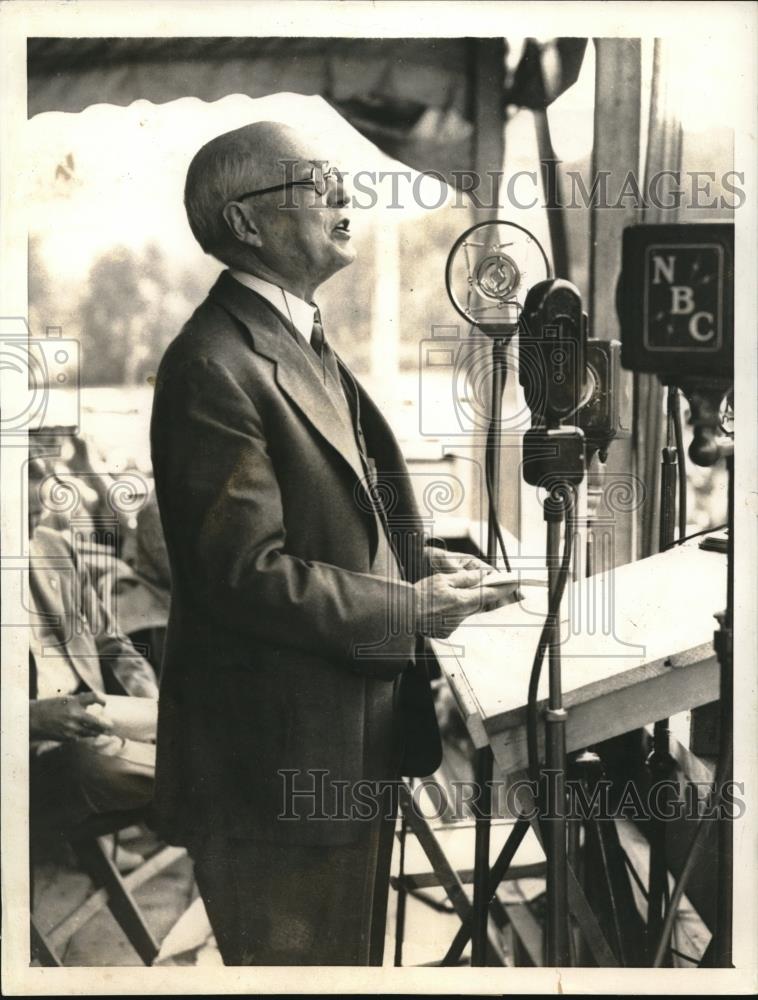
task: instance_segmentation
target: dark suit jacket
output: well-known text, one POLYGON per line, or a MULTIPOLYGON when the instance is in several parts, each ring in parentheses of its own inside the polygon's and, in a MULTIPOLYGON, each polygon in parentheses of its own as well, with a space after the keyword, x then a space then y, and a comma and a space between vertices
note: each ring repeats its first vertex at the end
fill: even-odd
POLYGON ((165 838, 185 844, 212 828, 243 838, 331 844, 355 840, 360 823, 332 818, 338 809, 332 783, 387 778, 399 767, 406 774, 428 774, 439 765, 440 743, 423 655, 414 660, 413 582, 423 571, 423 538, 406 467, 390 427, 362 388, 358 386, 362 425, 405 578, 391 584, 370 572, 377 541, 377 522, 360 468, 350 463, 347 428, 325 388, 315 353, 274 308, 225 272, 166 352, 157 376, 151 431, 155 483, 172 572, 172 604, 164 657, 159 714, 156 808, 165 838), (306 819, 314 804, 306 797, 294 803, 298 819, 282 820, 285 771, 298 772, 294 784, 309 789, 315 781, 302 772, 323 771, 326 791, 319 819, 306 819))

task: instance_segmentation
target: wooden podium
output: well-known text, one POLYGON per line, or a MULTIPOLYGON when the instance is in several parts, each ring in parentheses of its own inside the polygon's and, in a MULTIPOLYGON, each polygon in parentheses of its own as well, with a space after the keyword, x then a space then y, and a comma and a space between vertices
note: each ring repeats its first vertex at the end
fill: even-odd
MULTIPOLYGON (((564 704, 568 712, 566 736, 569 753, 715 700, 719 697, 719 666, 712 646, 717 614, 726 603, 726 554, 704 550, 694 541, 653 557, 570 583, 561 607, 561 646, 564 704)), ((523 571, 522 601, 469 619, 445 641, 434 640, 434 649, 477 748, 492 747, 498 777, 510 783, 523 776, 527 767, 526 708, 529 675, 547 608, 546 574, 523 571)), ((452 829, 445 844, 407 809, 412 828, 434 871, 434 883, 444 886, 462 924, 442 964, 454 964, 471 936, 473 914, 460 877, 468 878, 473 860, 473 839, 468 839, 469 858, 454 850, 461 833, 452 829)), ((568 903, 597 965, 605 968, 627 963, 609 944, 602 920, 593 912, 576 873, 569 867, 568 903)), ((535 965, 541 962, 541 931, 523 908, 506 914, 535 965)), ((505 850, 491 866, 489 883, 493 900, 502 877, 518 877, 523 850, 511 875, 505 850)), ((528 813, 537 803, 520 785, 517 808, 528 813)), ((544 668, 538 708, 546 704, 548 673, 544 668)), ((532 818, 530 837, 541 841, 539 824, 532 818)), ((412 872, 404 878, 410 884, 422 884, 412 872)))
MULTIPOLYGON (((570 752, 715 700, 719 697, 719 668, 713 648, 714 615, 723 609, 726 599, 726 556, 691 543, 643 560, 573 582, 567 587, 562 606, 561 623, 564 704, 568 712, 566 740, 570 752)), ((468 619, 447 641, 434 640, 434 649, 477 749, 490 744, 501 776, 508 776, 526 768, 526 699, 531 666, 547 606, 547 586, 522 585, 523 601, 468 619)), ((540 698, 547 696, 547 673, 543 670, 540 698)))

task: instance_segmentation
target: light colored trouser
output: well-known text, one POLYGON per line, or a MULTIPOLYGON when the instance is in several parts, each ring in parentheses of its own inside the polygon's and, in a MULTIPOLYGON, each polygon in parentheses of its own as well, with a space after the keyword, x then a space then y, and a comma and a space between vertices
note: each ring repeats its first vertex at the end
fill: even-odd
POLYGON ((64 829, 77 824, 95 814, 134 809, 148 804, 152 799, 155 769, 155 744, 126 740, 120 737, 103 735, 54 745, 32 755, 30 764, 33 823, 36 827, 64 829))

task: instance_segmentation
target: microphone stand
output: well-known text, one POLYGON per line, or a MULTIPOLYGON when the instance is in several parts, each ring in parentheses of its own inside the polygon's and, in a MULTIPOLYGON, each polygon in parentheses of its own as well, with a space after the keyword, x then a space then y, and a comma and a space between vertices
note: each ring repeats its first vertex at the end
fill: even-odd
MULTIPOLYGON (((567 830, 566 797, 566 738, 565 734, 567 713, 563 705, 561 670, 560 631, 560 603, 549 625, 548 655, 549 659, 549 696, 545 716, 546 768, 546 809, 544 821, 547 875, 547 925, 546 958, 549 965, 559 967, 570 965, 568 913, 567 830)), ((567 499, 567 490, 562 486, 553 489, 543 502, 544 518, 547 523, 547 547, 548 591, 551 598, 555 595, 560 573, 560 543, 562 522, 572 515, 567 499)))
MULTIPOLYGON (((729 479, 727 563, 727 610, 716 615, 719 627, 714 634, 714 646, 720 669, 720 711, 719 762, 710 803, 718 808, 718 857, 716 901, 716 924, 712 939, 700 963, 701 967, 732 968, 733 840, 733 820, 722 797, 725 784, 730 780, 732 772, 733 744, 733 617, 734 587, 733 583, 734 528, 733 446, 730 441, 724 448, 729 479)), ((708 821, 701 815, 667 907, 665 918, 652 964, 654 968, 660 968, 664 962, 680 901, 701 854, 708 821)))
MULTIPOLYGON (((699 965, 726 968, 732 967, 733 883, 733 820, 723 796, 725 785, 731 780, 733 763, 733 647, 734 585, 734 442, 727 436, 720 436, 715 430, 722 425, 717 409, 727 387, 717 383, 715 387, 684 386, 684 390, 690 402, 694 435, 689 451, 690 458, 698 465, 708 467, 721 457, 725 458, 728 480, 727 578, 726 610, 715 615, 719 625, 714 634, 714 649, 719 663, 720 701, 719 761, 710 802, 718 808, 718 848, 715 928, 712 939, 699 965)), ((665 961, 680 901, 701 854, 707 823, 701 814, 683 865, 667 904, 665 916, 652 963, 653 967, 660 968, 665 961)))
POLYGON ((527 711, 527 738, 530 776, 544 786, 541 823, 546 856, 547 905, 546 962, 554 968, 571 965, 571 942, 569 930, 566 777, 566 710, 563 703, 560 607, 570 571, 575 525, 575 493, 586 474, 587 439, 582 428, 566 422, 580 410, 586 373, 587 323, 577 288, 561 278, 535 284, 527 295, 523 312, 525 337, 520 342, 520 352, 526 351, 531 364, 520 365, 520 378, 532 416, 532 427, 523 435, 522 470, 526 482, 547 492, 542 509, 547 526, 548 609, 530 677, 527 711), (548 654, 549 694, 545 712, 545 766, 540 775, 536 708, 540 673, 545 650, 548 654), (566 525, 562 559, 560 553, 562 523, 566 525))
MULTIPOLYGON (((669 897, 668 870, 666 860, 666 822, 659 816, 653 816, 649 821, 649 869, 646 937, 648 960, 652 962, 662 928, 669 897)), ((679 466, 677 450, 672 444, 674 413, 674 401, 678 390, 674 387, 667 387, 667 443, 661 452, 660 508, 659 523, 659 553, 668 550, 674 543, 677 506, 677 486, 679 478, 685 476, 685 468, 679 466)), ((667 787, 662 783, 671 781, 675 773, 675 763, 671 755, 669 718, 655 721, 653 732, 653 749, 645 761, 652 786, 667 787)), ((666 965, 672 965, 670 949, 663 958, 666 965)))
MULTIPOLYGON (((520 325, 520 307, 515 293, 523 286, 525 268, 516 261, 523 251, 529 272, 541 271, 545 277, 551 272, 545 251, 529 231, 514 223, 494 219, 472 225, 456 240, 448 256, 445 271, 446 290, 454 307, 467 323, 471 323, 493 339, 492 357, 491 406, 485 461, 489 505, 488 518, 487 561, 495 567, 499 545, 504 549, 498 519, 501 437, 501 409, 506 376, 506 347, 520 325), (455 292, 458 259, 465 261, 465 300, 455 292), (504 318, 515 309, 516 322, 508 322, 504 318), (512 249, 517 243, 521 249, 516 252, 512 249)), ((501 871, 501 863, 508 864, 526 829, 524 822, 518 823, 491 872, 489 862, 493 759, 491 747, 487 746, 476 752, 475 775, 478 791, 475 803, 475 854, 473 880, 473 901, 470 930, 472 942, 472 966, 485 966, 487 958, 488 942, 487 936, 489 904, 498 886, 493 887, 493 874, 501 871)), ((469 930, 462 928, 450 948, 446 961, 462 950, 469 930)), ((510 570, 506 553, 502 551, 506 568, 510 570)))
MULTIPOLYGON (((734 597, 734 462, 733 452, 726 455, 728 482, 727 596, 726 610, 716 616, 719 627, 713 637, 720 669, 720 704, 719 753, 722 761, 731 761, 733 757, 733 631, 734 597)), ((733 820, 722 800, 718 823, 718 881, 713 960, 716 968, 732 968, 733 878, 733 820)), ((732 780, 732 765, 726 764, 723 776, 724 785, 732 780)), ((717 789, 717 796, 723 793, 723 789, 717 789)))
MULTIPOLYGON (((475 753, 475 781, 478 792, 475 805, 475 846, 471 937, 472 945, 471 966, 481 967, 487 964, 487 937, 489 906, 491 898, 489 865, 492 797, 493 757, 491 747, 487 745, 475 753)), ((487 437, 485 462, 486 468, 486 484, 489 502, 487 549, 486 557, 491 566, 496 566, 498 551, 498 518, 501 457, 501 410, 506 378, 506 349, 513 332, 498 331, 493 338, 490 420, 487 437)))
POLYGON ((575 491, 585 475, 585 437, 579 427, 562 425, 547 427, 539 424, 524 436, 524 472, 527 483, 549 491, 542 507, 547 528, 548 609, 532 668, 527 707, 527 737, 530 777, 541 784, 546 794, 540 796, 541 824, 546 858, 547 903, 545 963, 557 968, 571 965, 571 940, 569 931, 566 778, 566 731, 567 713, 563 703, 560 613, 562 598, 569 575, 574 541, 575 491), (545 713, 545 767, 539 765, 537 702, 540 671, 546 650, 548 654, 549 674, 549 696, 545 713), (560 554, 562 522, 566 526, 562 558, 560 554))

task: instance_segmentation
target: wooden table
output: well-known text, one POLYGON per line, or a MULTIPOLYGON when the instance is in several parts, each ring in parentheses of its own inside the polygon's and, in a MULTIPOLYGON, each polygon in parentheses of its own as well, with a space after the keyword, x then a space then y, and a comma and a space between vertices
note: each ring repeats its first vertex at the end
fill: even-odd
MULTIPOLYGON (((567 585, 561 612, 563 699, 568 712, 566 739, 569 752, 714 700, 719 696, 719 669, 713 649, 714 614, 724 608, 726 596, 726 555, 700 549, 697 542, 567 585)), ((470 618, 446 641, 435 640, 434 648, 477 748, 491 745, 497 766, 504 776, 526 768, 526 698, 532 662, 547 607, 547 588, 526 584, 522 602, 470 618)), ((540 686, 540 705, 544 705, 549 687, 546 656, 540 686)))

